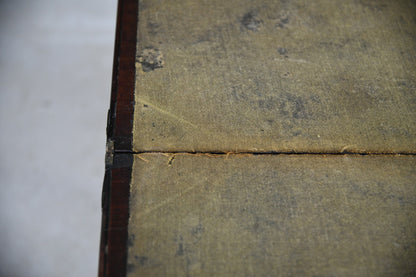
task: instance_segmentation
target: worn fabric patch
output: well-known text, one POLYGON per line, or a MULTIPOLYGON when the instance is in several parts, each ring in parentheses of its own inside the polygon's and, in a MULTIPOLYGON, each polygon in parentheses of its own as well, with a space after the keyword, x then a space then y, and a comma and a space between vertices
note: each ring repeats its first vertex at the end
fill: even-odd
POLYGON ((173 156, 158 154, 135 155, 131 186, 128 254, 128 276, 409 276, 416 272, 416 185, 416 159, 412 156, 370 156, 350 155, 346 156, 298 155, 202 155, 180 154, 173 156))
POLYGON ((139 9, 133 150, 138 151, 159 151, 288 152, 414 152, 416 144, 416 19, 416 5, 414 1, 321 0, 317 1, 231 0, 196 1, 192 0, 141 0, 139 9))

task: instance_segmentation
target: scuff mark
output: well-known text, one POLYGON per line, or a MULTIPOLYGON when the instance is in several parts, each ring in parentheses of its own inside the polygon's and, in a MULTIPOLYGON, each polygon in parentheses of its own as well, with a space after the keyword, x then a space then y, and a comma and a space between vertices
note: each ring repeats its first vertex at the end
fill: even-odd
POLYGON ((105 164, 107 167, 111 167, 113 165, 114 149, 114 141, 110 139, 107 140, 106 149, 105 160, 105 164))
POLYGON ((147 163, 150 161, 146 159, 145 159, 142 154, 138 154, 137 157, 141 160, 142 160, 147 163))
POLYGON ((353 149, 355 145, 347 145, 343 147, 340 151, 340 153, 344 153, 348 152, 352 149, 353 149))
POLYGON ((184 119, 179 117, 176 115, 161 108, 143 99, 138 99, 138 102, 148 106, 149 107, 150 107, 157 111, 175 119, 180 122, 184 123, 193 127, 194 128, 199 128, 196 125, 184 119))
POLYGON ((172 166, 173 160, 175 159, 175 155, 174 155, 170 156, 170 157, 168 161, 168 165, 169 167, 172 166))
POLYGON ((182 191, 175 194, 167 198, 166 200, 162 201, 155 205, 147 209, 142 211, 143 212, 139 215, 139 219, 150 214, 159 209, 167 205, 177 199, 181 197, 185 194, 198 187, 200 185, 192 185, 182 191))

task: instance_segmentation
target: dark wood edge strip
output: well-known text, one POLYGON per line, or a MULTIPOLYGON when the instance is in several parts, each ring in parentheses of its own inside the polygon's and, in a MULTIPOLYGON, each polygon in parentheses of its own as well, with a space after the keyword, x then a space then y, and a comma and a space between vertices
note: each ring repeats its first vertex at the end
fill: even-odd
POLYGON ((112 86, 110 107, 108 115, 107 132, 107 139, 114 141, 114 151, 131 151, 132 147, 132 132, 133 124, 134 102, 135 74, 136 41, 137 37, 138 9, 138 0, 119 0, 118 7, 116 34, 114 52, 112 86))
POLYGON ((105 246, 105 259, 104 276, 126 276, 127 262, 127 246, 128 230, 129 208, 129 198, 131 174, 132 170, 133 156, 132 154, 116 154, 114 157, 114 161, 113 166, 110 170, 111 180, 109 191, 108 208, 108 225, 106 230, 107 242, 105 246))
POLYGON ((133 159, 131 154, 127 154, 132 148, 132 137, 134 101, 136 44, 138 15, 138 0, 119 0, 118 4, 112 80, 111 99, 107 125, 107 148, 106 164, 102 200, 102 221, 98 276, 126 276, 127 258, 127 244, 129 209, 129 197, 132 163, 133 159), (118 151, 126 154, 114 154, 118 151))
POLYGON ((113 160, 112 166, 107 168, 104 180, 102 206, 103 210, 102 221, 99 272, 99 277, 110 276, 126 276, 127 260, 127 246, 128 230, 129 208, 130 184, 133 160, 133 154, 115 154, 113 160))

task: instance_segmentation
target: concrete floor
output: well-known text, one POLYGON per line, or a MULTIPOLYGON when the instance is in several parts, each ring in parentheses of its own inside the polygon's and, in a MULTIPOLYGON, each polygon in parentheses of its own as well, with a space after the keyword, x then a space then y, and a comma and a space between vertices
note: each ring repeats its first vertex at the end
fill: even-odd
POLYGON ((0 1, 0 145, 0 246, 0 276, 97 276, 101 215, 101 192, 104 168, 106 113, 109 105, 117 0, 111 0, 38 0, 0 1))

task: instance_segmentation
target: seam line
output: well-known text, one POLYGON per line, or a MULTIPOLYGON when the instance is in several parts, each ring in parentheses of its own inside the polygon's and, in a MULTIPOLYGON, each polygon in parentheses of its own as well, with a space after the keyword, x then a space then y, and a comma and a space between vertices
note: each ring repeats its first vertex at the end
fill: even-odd
POLYGON ((294 151, 266 151, 262 152, 250 151, 241 151, 237 152, 233 151, 225 152, 227 151, 140 151, 118 150, 114 150, 114 154, 152 154, 166 154, 170 155, 179 154, 202 155, 206 154, 207 155, 266 155, 349 155, 372 156, 384 156, 382 155, 391 156, 402 156, 400 155, 408 156, 412 156, 416 155, 416 152, 362 152, 354 151, 332 152, 314 152, 300 151, 302 152, 294 151))

